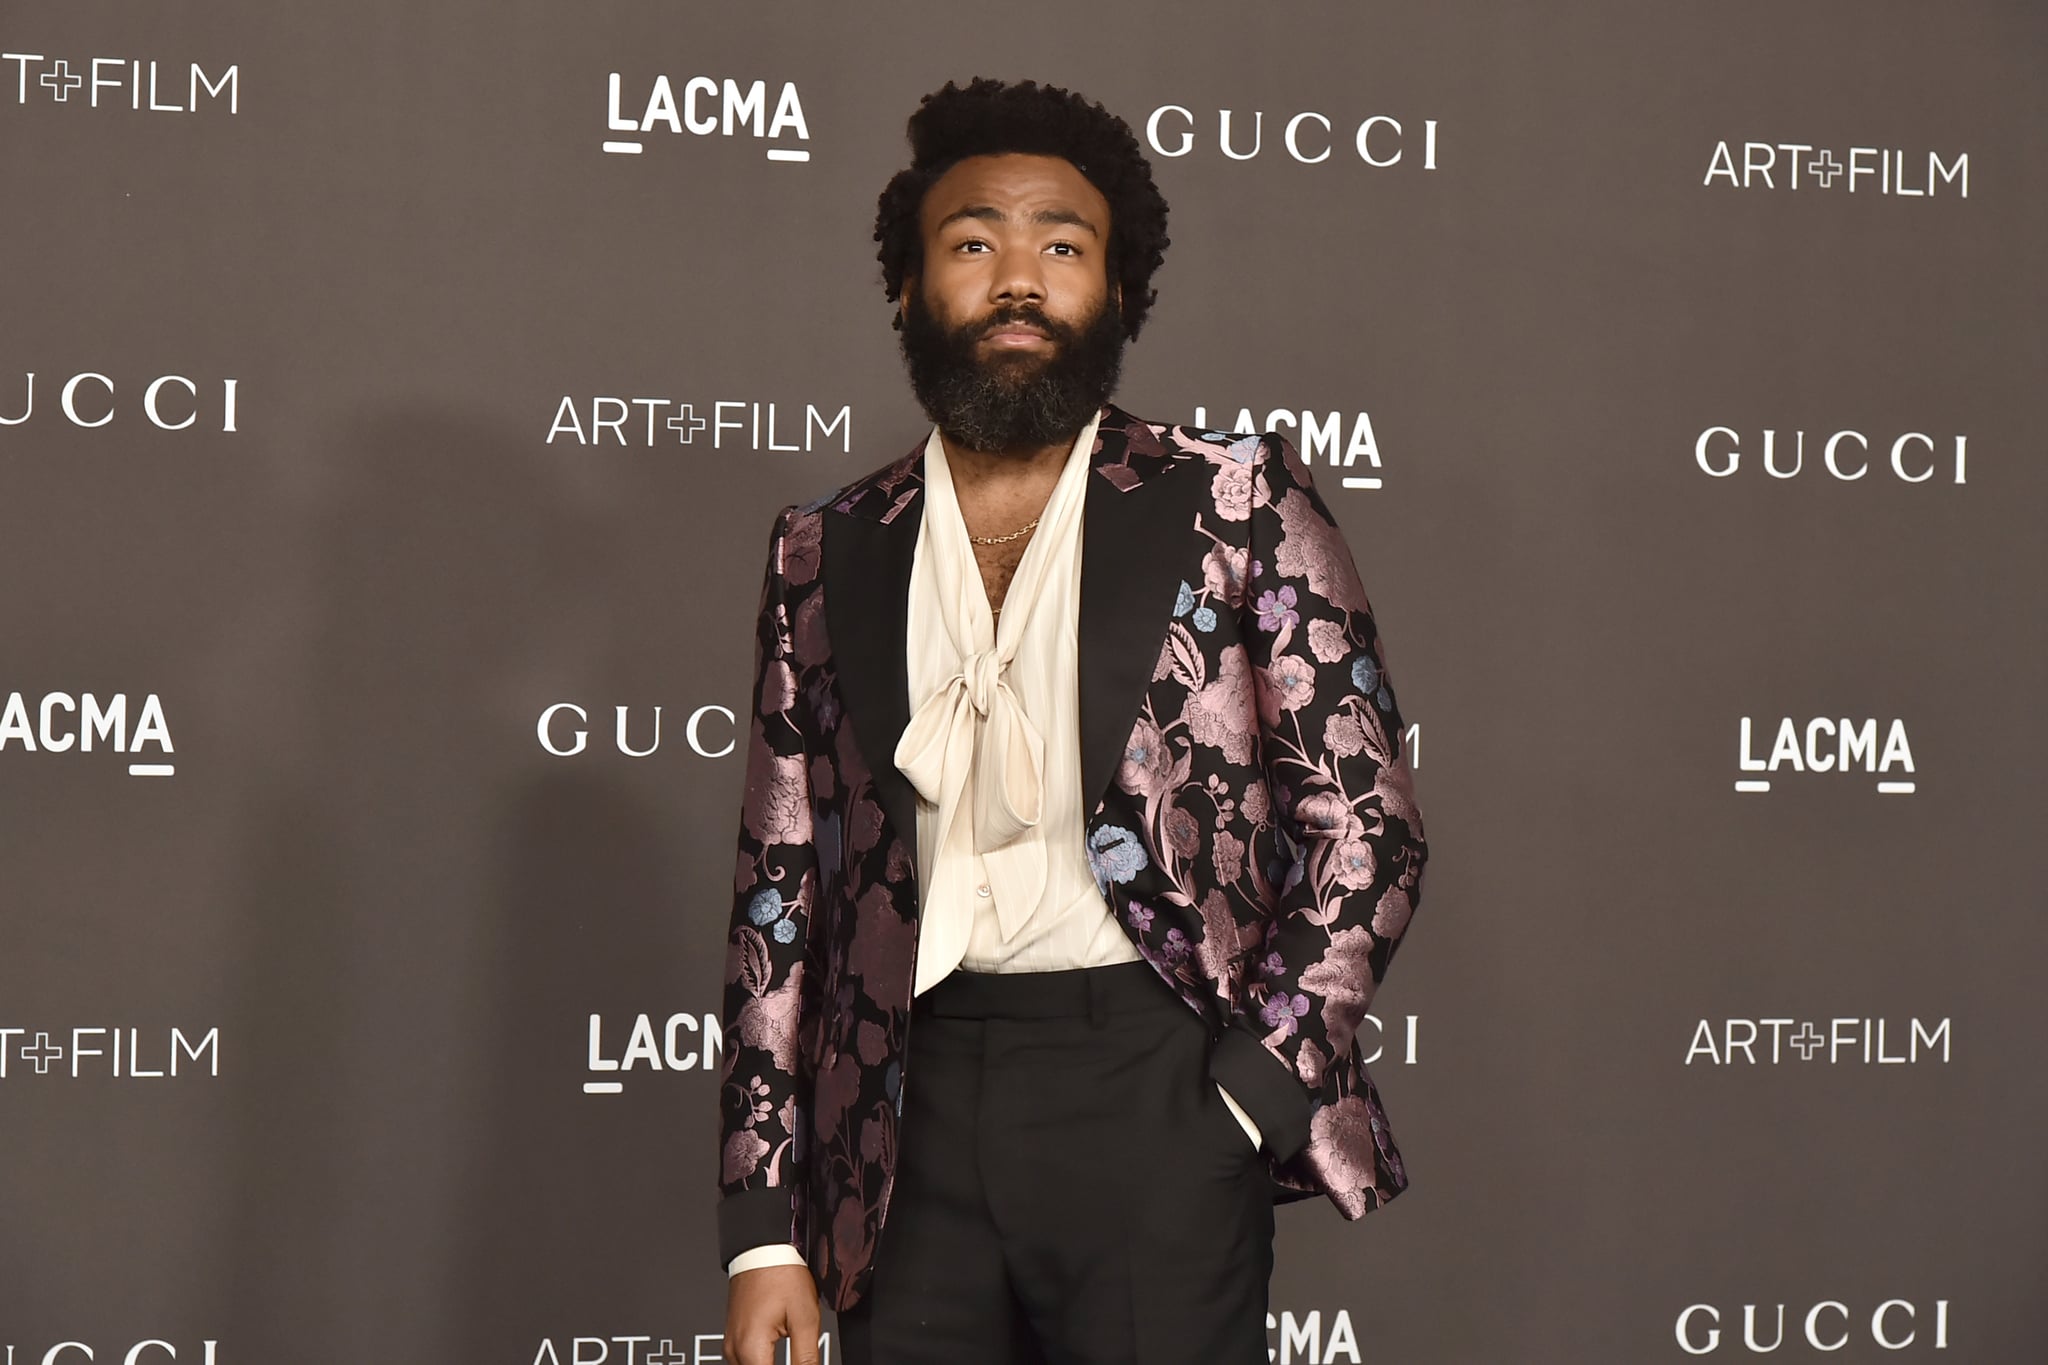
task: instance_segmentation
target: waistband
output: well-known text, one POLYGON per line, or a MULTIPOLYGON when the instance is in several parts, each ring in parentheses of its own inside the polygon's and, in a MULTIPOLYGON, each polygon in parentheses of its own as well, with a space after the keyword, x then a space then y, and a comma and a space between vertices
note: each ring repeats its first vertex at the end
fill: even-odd
POLYGON ((937 1017, 968 1019, 1004 1018, 1009 1019, 1084 1017, 1098 1020, 1108 1015, 1187 1009, 1185 1005, 1148 962, 1142 960, 1104 966, 1043 972, 990 973, 956 970, 915 1000, 912 1011, 937 1017))

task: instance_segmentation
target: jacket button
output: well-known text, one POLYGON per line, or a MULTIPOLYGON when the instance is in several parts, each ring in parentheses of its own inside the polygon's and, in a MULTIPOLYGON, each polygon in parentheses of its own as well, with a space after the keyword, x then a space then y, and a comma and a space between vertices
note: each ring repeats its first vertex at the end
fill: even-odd
POLYGON ((991 889, 987 884, 983 884, 976 887, 976 895, 981 898, 989 898, 992 894, 991 889))

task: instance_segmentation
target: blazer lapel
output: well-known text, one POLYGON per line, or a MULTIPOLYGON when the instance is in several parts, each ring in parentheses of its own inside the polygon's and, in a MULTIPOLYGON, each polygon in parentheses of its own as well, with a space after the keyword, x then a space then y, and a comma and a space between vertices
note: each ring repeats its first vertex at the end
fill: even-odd
POLYGON ((894 762, 894 750, 910 718, 906 655, 909 583, 922 510, 922 441, 905 459, 851 487, 826 510, 823 532, 823 567, 827 624, 846 713, 884 811, 896 832, 913 850, 916 845, 916 791, 894 762))
POLYGON ((1119 763, 1151 681, 1187 565, 1181 547, 1192 528, 1204 487, 1199 457, 1166 444, 1152 427, 1112 405, 1100 422, 1085 503, 1078 659, 1083 803, 1090 815, 1096 810, 1119 763))

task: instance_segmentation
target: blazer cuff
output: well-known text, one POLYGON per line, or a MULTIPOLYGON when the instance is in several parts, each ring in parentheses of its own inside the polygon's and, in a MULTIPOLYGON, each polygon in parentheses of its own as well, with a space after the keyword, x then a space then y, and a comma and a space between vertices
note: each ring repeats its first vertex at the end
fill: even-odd
POLYGON ((796 1193, 791 1186, 771 1186, 740 1190, 726 1195, 717 1206, 719 1262, 726 1265, 747 1251, 772 1244, 784 1244, 801 1253, 793 1238, 793 1201, 796 1193))
POLYGON ((1266 1150, 1279 1162, 1289 1161, 1306 1146, 1310 1134, 1311 1100, 1286 1067, 1247 1028, 1234 1024, 1226 1028, 1210 1050, 1210 1076, 1250 1115, 1263 1137, 1266 1150))

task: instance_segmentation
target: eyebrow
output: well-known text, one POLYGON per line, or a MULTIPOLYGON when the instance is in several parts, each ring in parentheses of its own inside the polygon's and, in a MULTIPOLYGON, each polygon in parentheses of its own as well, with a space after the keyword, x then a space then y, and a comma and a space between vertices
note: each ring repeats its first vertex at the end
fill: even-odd
MULTIPOLYGON (((1028 221, 1040 225, 1061 224, 1077 226, 1100 238, 1100 232, 1093 223, 1073 210, 1060 208, 1040 209, 1028 216, 1028 221)), ((970 204, 948 215, 936 225, 936 230, 942 230, 956 221, 971 219, 1000 224, 1009 222, 1008 216, 1001 209, 985 204, 970 204)))

